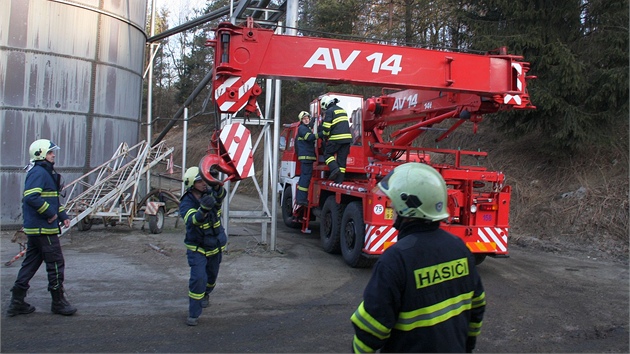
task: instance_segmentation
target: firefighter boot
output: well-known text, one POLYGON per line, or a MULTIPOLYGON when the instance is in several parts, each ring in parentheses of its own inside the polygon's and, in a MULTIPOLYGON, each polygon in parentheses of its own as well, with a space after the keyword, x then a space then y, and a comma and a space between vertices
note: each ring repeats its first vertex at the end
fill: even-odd
POLYGON ((60 289, 51 290, 52 301, 51 310, 53 313, 67 316, 72 315, 78 310, 70 304, 65 298, 63 288, 58 288, 60 289))
POLYGON ((345 177, 345 173, 341 172, 340 173, 339 172, 335 178, 334 182, 338 184, 344 183, 343 182, 345 177))
POLYGON ((36 308, 24 301, 26 294, 27 290, 15 286, 11 289, 12 295, 9 307, 7 310, 7 315, 10 317, 20 314, 29 314, 35 311, 36 308))
POLYGON ((338 164, 336 160, 334 160, 334 157, 330 157, 326 162, 330 172, 328 179, 334 181, 337 176, 341 172, 338 164), (327 161, 330 160, 332 161, 327 161))
POLYGON ((339 168, 334 168, 336 169, 331 170, 329 177, 329 180, 336 180, 336 179, 340 173, 340 172, 339 168))
POLYGON ((203 308, 207 308, 209 305, 209 295, 207 292, 201 300, 201 307, 203 308))

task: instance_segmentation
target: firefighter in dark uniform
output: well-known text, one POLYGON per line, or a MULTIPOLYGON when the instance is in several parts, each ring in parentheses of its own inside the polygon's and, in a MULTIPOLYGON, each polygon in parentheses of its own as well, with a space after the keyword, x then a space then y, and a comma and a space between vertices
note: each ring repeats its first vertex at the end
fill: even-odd
POLYGON ((298 118, 301 123, 298 128, 296 146, 301 167, 301 171, 298 183, 296 198, 296 203, 299 205, 308 205, 308 191, 313 169, 313 163, 316 159, 315 148, 315 142, 324 135, 321 131, 316 134, 312 131, 309 124, 311 118, 310 113, 303 111, 299 113, 298 118))
POLYGON ((52 297, 51 311, 56 314, 71 315, 78 311, 65 298, 63 286, 65 263, 59 238, 60 231, 60 223, 65 227, 70 227, 70 220, 61 203, 59 197, 62 187, 62 177, 54 170, 55 152, 59 147, 48 139, 40 139, 33 142, 29 149, 31 164, 26 177, 23 198, 23 231, 28 237, 26 254, 13 287, 11 301, 6 313, 10 316, 35 312, 35 307, 24 301, 31 280, 43 262, 45 262, 48 276, 48 289, 52 297))
MULTIPOLYGON (((180 201, 179 212, 186 225, 186 234, 184 242, 186 246, 188 263, 190 267, 189 292, 189 313, 186 324, 190 326, 196 326, 203 309, 209 306, 209 295, 215 287, 223 252, 227 242, 227 236, 221 223, 221 210, 222 202, 226 194, 226 190, 218 180, 210 186, 203 180, 198 167, 191 167, 184 173, 184 183, 186 191, 180 201)), ((213 177, 218 177, 218 171, 210 171, 213 177)))
POLYGON ((384 352, 472 352, 481 328, 486 301, 482 282, 476 270, 474 257, 462 240, 440 228, 440 221, 448 218, 446 185, 441 175, 430 166, 418 163, 407 163, 397 167, 378 183, 377 188, 390 199, 396 216, 394 226, 398 231, 398 242, 386 250, 376 263, 371 277, 364 291, 363 301, 351 317, 351 321, 355 330, 352 349, 356 353, 379 351, 384 352))
POLYGON ((329 96, 325 96, 320 99, 321 108, 324 112, 324 117, 322 126, 324 135, 327 139, 324 154, 324 160, 330 171, 329 179, 339 183, 343 182, 346 170, 346 162, 352 141, 352 135, 350 130, 347 112, 342 108, 337 105, 338 99, 329 96))

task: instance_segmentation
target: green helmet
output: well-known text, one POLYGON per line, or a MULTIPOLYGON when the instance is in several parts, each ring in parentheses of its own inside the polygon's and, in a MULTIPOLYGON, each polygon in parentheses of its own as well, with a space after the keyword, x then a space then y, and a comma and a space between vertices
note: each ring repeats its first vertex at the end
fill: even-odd
POLYGON ((29 147, 29 151, 31 162, 40 161, 45 159, 48 152, 57 150, 61 149, 55 144, 51 141, 47 139, 40 139, 33 142, 29 147))
POLYGON ((310 117, 310 113, 306 111, 301 111, 298 116, 298 121, 300 121, 306 116, 310 117))
POLYGON ((323 96, 320 100, 321 109, 324 110, 326 110, 334 101, 334 99, 332 97, 328 96, 323 96))
POLYGON ((186 189, 193 187, 195 181, 201 180, 202 178, 200 172, 199 167, 191 167, 186 170, 183 180, 184 184, 184 185, 186 189))
POLYGON ((418 218, 431 221, 438 221, 443 220, 449 217, 447 209, 447 189, 446 184, 442 176, 433 167, 420 163, 406 163, 397 167, 381 180, 377 185, 387 196, 391 201, 393 208, 399 216, 411 218, 418 218))

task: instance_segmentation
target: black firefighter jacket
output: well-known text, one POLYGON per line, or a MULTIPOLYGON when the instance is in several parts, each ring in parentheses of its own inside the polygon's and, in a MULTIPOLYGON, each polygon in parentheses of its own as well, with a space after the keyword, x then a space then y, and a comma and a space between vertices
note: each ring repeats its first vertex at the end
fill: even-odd
POLYGON ((353 341, 353 352, 373 352, 379 349, 384 352, 471 352, 475 345, 476 337, 480 333, 485 304, 485 294, 481 280, 476 270, 474 258, 462 240, 439 228, 439 223, 424 224, 419 220, 403 226, 399 233, 398 242, 384 252, 375 265, 372 276, 364 291, 364 299, 351 318, 356 334, 353 341))

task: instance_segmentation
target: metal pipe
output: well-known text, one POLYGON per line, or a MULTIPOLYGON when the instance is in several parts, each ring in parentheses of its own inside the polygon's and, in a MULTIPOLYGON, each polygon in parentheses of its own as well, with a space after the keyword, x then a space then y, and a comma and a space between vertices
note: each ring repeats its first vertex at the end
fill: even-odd
POLYGON ((188 119, 188 107, 184 108, 184 115, 182 145, 182 177, 181 192, 181 196, 183 196, 185 192, 185 187, 183 182, 186 169, 187 156, 186 151, 187 153, 187 139, 188 119))
MULTIPOLYGON (((152 129, 152 108, 153 86, 153 68, 154 70, 153 62, 150 62, 149 65, 148 81, 147 100, 147 135, 146 139, 149 146, 151 145, 152 129)), ((151 35, 154 35, 155 31, 155 17, 156 13, 155 8, 155 0, 152 0, 152 7, 150 29, 151 35)), ((146 176, 146 194, 149 194, 151 189, 151 175, 150 171, 147 171, 146 176)), ((153 54, 154 45, 151 42, 150 47, 150 53, 153 54)), ((153 59, 154 55, 151 55, 152 60, 153 59)))
MULTIPOLYGON (((281 102, 281 80, 275 80, 274 115, 273 147, 273 165, 274 167, 279 165, 279 140, 281 120, 280 112, 281 102)), ((278 194, 278 175, 277 170, 274 169, 274 173, 272 175, 272 191, 273 199, 271 213, 272 214, 270 251, 276 251, 276 243, 277 221, 276 223, 277 207, 278 203, 274 201, 278 194)))
POLYGON ((182 107, 180 107, 173 117, 164 129, 152 144, 153 147, 160 142, 175 124, 182 115, 186 106, 187 108, 192 102, 199 94, 203 90, 207 84, 212 79, 214 71, 210 70, 195 89, 188 98, 187 98, 182 107))
MULTIPOLYGON (((163 39, 187 30, 188 30, 205 23, 219 18, 228 14, 229 14, 231 8, 229 5, 219 9, 175 27, 174 27, 154 36, 153 35, 147 39, 147 43, 151 43, 159 41, 163 39)), ((234 3, 238 5, 238 1, 234 3)))

